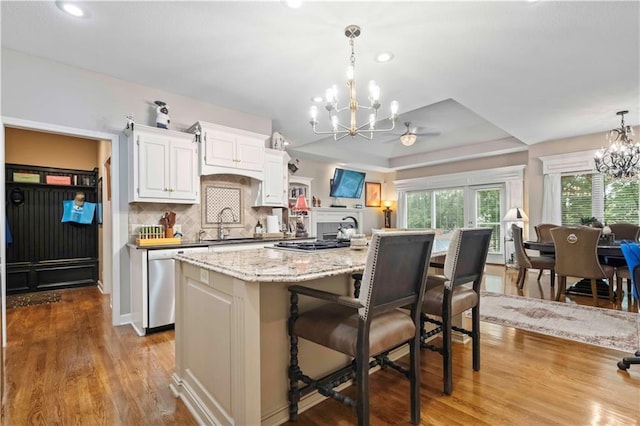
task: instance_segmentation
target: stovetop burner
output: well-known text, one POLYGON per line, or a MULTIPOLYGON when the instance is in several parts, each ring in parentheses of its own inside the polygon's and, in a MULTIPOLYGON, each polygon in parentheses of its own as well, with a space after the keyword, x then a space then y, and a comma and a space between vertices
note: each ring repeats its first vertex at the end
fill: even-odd
POLYGON ((280 248, 284 248, 294 250, 310 251, 330 249, 343 248, 350 246, 350 241, 346 240, 339 240, 321 240, 309 242, 279 242, 275 244, 275 247, 280 248))

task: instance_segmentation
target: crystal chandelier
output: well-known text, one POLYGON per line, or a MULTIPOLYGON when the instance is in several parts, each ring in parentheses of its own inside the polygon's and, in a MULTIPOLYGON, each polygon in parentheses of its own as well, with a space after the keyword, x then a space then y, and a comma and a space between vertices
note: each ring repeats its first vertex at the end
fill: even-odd
POLYGON ((380 89, 374 81, 369 82, 369 106, 360 105, 357 101, 356 95, 354 39, 360 35, 361 31, 359 26, 351 25, 345 28, 345 34, 349 39, 351 49, 350 64, 347 70, 347 84, 349 95, 348 105, 342 107, 338 107, 338 93, 335 85, 326 90, 325 99, 326 103, 325 107, 328 112, 332 130, 324 131, 317 130, 318 119, 317 121, 318 109, 315 105, 310 108, 311 119, 310 123, 315 134, 326 134, 333 135, 334 140, 339 140, 347 136, 355 137, 357 135, 369 140, 373 138, 374 133, 390 131, 394 129, 398 116, 398 101, 392 101, 390 105, 391 113, 391 127, 383 129, 375 128, 377 113, 380 106, 379 98, 380 89), (358 108, 370 111, 368 121, 360 126, 358 126, 356 117, 358 108), (340 122, 338 114, 346 110, 350 112, 349 126, 345 125, 340 122))
POLYGON ((595 167, 598 172, 609 176, 616 179, 624 179, 629 180, 637 177, 640 172, 640 144, 634 143, 632 137, 634 133, 632 126, 625 125, 624 116, 629 111, 619 111, 616 114, 621 116, 621 128, 613 129, 607 134, 606 140, 610 146, 598 150, 595 156, 595 167))

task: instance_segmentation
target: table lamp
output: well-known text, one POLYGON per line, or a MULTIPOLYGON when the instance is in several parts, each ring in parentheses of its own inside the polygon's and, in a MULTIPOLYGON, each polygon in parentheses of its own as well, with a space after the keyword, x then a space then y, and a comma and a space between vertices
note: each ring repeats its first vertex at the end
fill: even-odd
MULTIPOLYGON (((310 209, 308 205, 307 201, 304 195, 299 195, 296 200, 294 207, 292 208, 292 212, 297 213, 301 213, 306 214, 310 209)), ((298 237, 307 237, 308 235, 307 231, 306 231, 304 222, 301 216, 298 216, 296 223, 296 227, 295 236, 298 237)))
POLYGON ((384 216, 384 227, 387 228, 391 228, 391 214, 392 210, 390 208, 393 202, 389 201, 384 201, 384 203, 385 209, 383 210, 384 216))
POLYGON ((506 234, 508 238, 512 238, 511 227, 509 226, 511 222, 517 222, 521 223, 528 220, 527 216, 522 209, 518 207, 515 207, 510 209, 504 217, 503 220, 507 225, 506 234))

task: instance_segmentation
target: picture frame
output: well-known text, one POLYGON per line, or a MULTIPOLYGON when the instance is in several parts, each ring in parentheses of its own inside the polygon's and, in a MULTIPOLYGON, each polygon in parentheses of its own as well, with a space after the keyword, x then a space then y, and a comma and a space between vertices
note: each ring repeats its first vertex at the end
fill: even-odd
POLYGON ((381 207, 381 183, 373 182, 365 182, 365 207, 381 207))

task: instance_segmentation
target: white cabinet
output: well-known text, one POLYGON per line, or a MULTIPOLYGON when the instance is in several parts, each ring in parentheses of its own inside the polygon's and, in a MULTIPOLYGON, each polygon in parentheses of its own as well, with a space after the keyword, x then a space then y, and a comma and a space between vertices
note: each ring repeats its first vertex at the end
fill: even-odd
POLYGON ((199 203, 199 176, 197 168, 198 154, 198 145, 191 134, 135 124, 135 130, 126 130, 129 148, 129 202, 162 202, 192 204, 199 203))
POLYGON ((288 154, 284 151, 268 149, 265 149, 264 162, 264 178, 262 182, 254 181, 254 193, 257 192, 257 196, 254 202, 255 207, 265 206, 272 207, 287 207, 287 196, 288 174, 287 164, 290 158, 288 154))
POLYGON ((199 127, 202 145, 200 159, 200 174, 204 175, 230 173, 248 176, 263 181, 263 174, 265 142, 270 136, 200 121, 189 128, 187 132, 194 133, 199 127))

